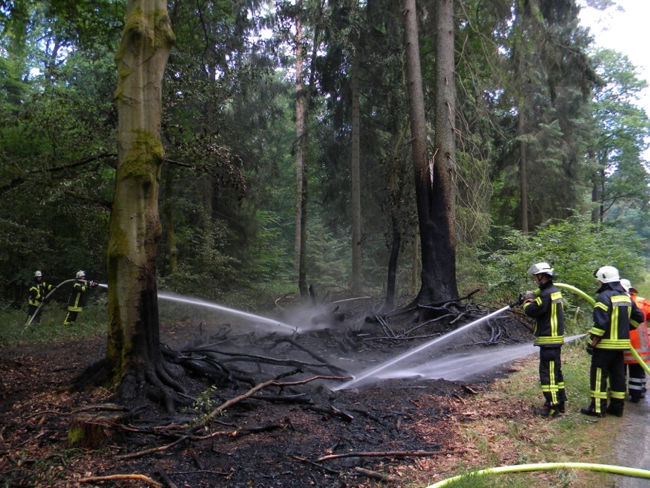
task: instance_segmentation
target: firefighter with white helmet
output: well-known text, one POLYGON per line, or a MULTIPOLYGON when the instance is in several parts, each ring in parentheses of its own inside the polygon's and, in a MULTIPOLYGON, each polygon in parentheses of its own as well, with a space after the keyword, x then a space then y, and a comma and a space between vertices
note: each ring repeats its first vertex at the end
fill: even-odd
POLYGON ((567 399, 561 365, 561 348, 564 342, 564 329, 563 300, 561 292, 553 283, 554 269, 546 262, 540 262, 532 265, 528 271, 539 288, 533 291, 526 292, 526 297, 523 303, 523 309, 527 316, 535 319, 536 323, 533 333, 535 337, 534 345, 540 347, 540 358, 539 371, 541 388, 545 401, 543 408, 535 410, 536 414, 547 417, 553 417, 564 412, 567 399))
POLYGON ((68 301, 68 312, 63 325, 73 325, 77 319, 78 315, 83 309, 86 299, 85 295, 88 287, 95 287, 99 285, 95 282, 86 280, 86 276, 84 271, 81 270, 76 273, 76 279, 68 301))
POLYGON ((28 324, 35 321, 40 323, 40 311, 32 321, 32 317, 44 299, 47 293, 52 289, 52 285, 44 282, 42 272, 38 270, 34 272, 33 279, 29 287, 28 310, 28 315, 26 323, 28 324))
POLYGON ((608 414, 623 417, 626 390, 625 368, 623 353, 631 348, 630 329, 638 327, 644 319, 643 313, 628 295, 622 285, 618 269, 612 266, 604 266, 597 269, 594 274, 599 286, 593 312, 593 325, 588 334, 587 352, 591 355, 590 380, 591 401, 588 407, 580 410, 581 414, 598 417, 604 417, 608 414))
MULTIPOLYGON (((648 333, 647 321, 650 317, 650 302, 644 298, 639 296, 636 288, 632 286, 631 282, 625 278, 620 280, 621 285, 644 315, 644 320, 637 328, 630 331, 630 337, 631 345, 639 356, 646 364, 650 363, 650 340, 648 333)), ((646 390, 646 375, 643 367, 634 356, 630 350, 626 350, 623 354, 627 375, 627 388, 630 399, 633 403, 637 403, 645 396, 646 390)))

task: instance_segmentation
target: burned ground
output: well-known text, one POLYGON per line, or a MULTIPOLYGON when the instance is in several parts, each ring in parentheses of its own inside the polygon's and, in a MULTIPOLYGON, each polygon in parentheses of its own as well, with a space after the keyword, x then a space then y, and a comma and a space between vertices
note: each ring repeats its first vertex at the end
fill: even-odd
MULTIPOLYGON (((464 450, 455 435, 457 420, 465 418, 463 398, 486 389, 493 378, 505 372, 500 368, 463 381, 418 378, 381 380, 360 388, 336 390, 345 380, 311 380, 317 376, 342 377, 377 366, 463 323, 442 326, 443 321, 434 321, 424 326, 385 317, 360 318, 358 311, 337 311, 312 320, 313 328, 296 333, 271 334, 261 329, 244 330, 221 323, 178 322, 161 324, 161 339, 175 350, 184 352, 180 362, 208 359, 205 363, 221 369, 222 382, 206 381, 200 368, 186 380, 187 405, 171 417, 152 404, 111 406, 109 392, 102 389, 78 392, 69 390, 72 381, 86 366, 102 356, 104 338, 51 346, 25 346, 0 349, 0 478, 5 486, 151 486, 149 480, 122 478, 110 481, 88 481, 93 477, 116 475, 143 475, 166 486, 191 487, 227 486, 342 487, 379 486, 384 480, 397 487, 450 463, 464 450), (73 446, 68 438, 70 423, 82 413, 103 414, 123 408, 121 424, 104 423, 104 444, 93 449, 73 446), (244 396, 216 416, 217 407, 240 396, 244 396), (251 388, 264 382, 270 384, 251 395, 251 388), (214 420, 202 425, 211 413, 214 420)), ((436 353, 473 349, 486 349, 502 343, 530 342, 530 332, 515 316, 504 315, 480 325, 436 353)), ((473 309, 465 322, 483 315, 488 311, 473 309)))

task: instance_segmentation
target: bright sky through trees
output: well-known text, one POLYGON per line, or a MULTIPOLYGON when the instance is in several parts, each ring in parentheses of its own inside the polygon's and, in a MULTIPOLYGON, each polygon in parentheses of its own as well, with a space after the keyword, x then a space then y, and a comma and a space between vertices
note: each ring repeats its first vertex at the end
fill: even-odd
MULTIPOLYGON (((612 49, 626 55, 637 68, 639 78, 645 79, 650 84, 650 57, 648 53, 648 47, 650 43, 650 30, 647 25, 650 17, 650 1, 644 0, 614 0, 616 5, 603 11, 592 8, 586 6, 586 0, 581 0, 577 2, 583 7, 580 13, 581 24, 590 28, 597 45, 601 47, 612 49)), ((650 88, 646 88, 638 104, 645 109, 646 113, 650 114, 650 88)))

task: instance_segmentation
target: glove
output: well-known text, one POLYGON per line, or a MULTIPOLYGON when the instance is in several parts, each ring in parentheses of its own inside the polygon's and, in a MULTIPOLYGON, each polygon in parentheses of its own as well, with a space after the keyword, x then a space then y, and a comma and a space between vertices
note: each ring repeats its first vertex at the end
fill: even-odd
POLYGON ((591 356, 593 356, 596 346, 600 339, 600 337, 592 335, 589 336, 589 341, 586 347, 586 352, 591 356))
POLYGON ((524 296, 521 294, 520 294, 517 300, 509 304, 510 309, 511 308, 521 305, 524 301, 524 296))
POLYGON ((535 297, 535 295, 534 291, 530 290, 529 290, 525 292, 525 298, 528 299, 534 299, 535 297))
POLYGON ((98 286, 98 283, 94 281, 90 281, 89 283, 92 288, 93 286, 93 288, 98 286))

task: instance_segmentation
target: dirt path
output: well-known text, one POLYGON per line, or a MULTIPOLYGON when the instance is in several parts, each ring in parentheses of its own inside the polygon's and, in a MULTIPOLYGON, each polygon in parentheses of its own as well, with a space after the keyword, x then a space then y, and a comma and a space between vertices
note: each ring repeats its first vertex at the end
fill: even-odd
MULTIPOLYGON (((621 426, 616 453, 618 465, 650 470, 650 397, 647 397, 637 404, 626 402, 625 416, 621 420, 621 426)), ((617 476, 613 478, 615 488, 650 488, 650 480, 617 476)))

